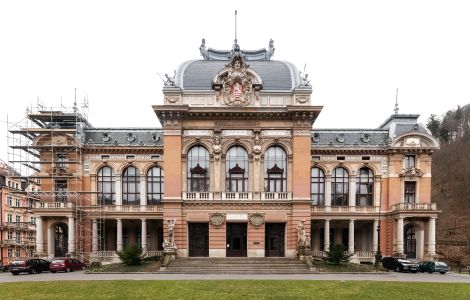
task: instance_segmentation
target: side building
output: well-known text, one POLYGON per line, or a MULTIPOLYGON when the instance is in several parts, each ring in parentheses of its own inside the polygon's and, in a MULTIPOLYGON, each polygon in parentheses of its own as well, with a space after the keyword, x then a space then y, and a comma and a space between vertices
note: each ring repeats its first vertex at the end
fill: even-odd
POLYGON ((152 106, 162 128, 93 128, 75 106, 71 111, 44 110, 28 113, 29 123, 10 130, 11 134, 27 137, 22 145, 11 145, 15 151, 29 151, 29 165, 38 165, 38 171, 29 176, 41 181, 41 191, 34 194, 42 201, 33 209, 37 219, 36 252, 39 256, 53 257, 71 253, 85 259, 108 261, 117 260, 116 252, 127 245, 138 244, 150 255, 157 254, 168 234, 170 224, 179 256, 244 257, 296 256, 300 230, 307 232, 306 240, 315 255, 322 255, 332 244, 343 244, 352 253, 354 262, 372 262, 378 249, 385 255, 405 255, 411 258, 432 258, 435 254, 435 225, 439 211, 431 201, 431 155, 440 145, 418 121, 418 115, 394 114, 376 129, 311 129, 323 107, 312 105, 312 88, 305 74, 301 75, 292 63, 271 59, 274 49, 271 42, 268 50, 242 51, 237 43, 228 51, 200 48, 203 59, 183 62, 173 78, 168 76, 163 89, 163 104, 152 106))

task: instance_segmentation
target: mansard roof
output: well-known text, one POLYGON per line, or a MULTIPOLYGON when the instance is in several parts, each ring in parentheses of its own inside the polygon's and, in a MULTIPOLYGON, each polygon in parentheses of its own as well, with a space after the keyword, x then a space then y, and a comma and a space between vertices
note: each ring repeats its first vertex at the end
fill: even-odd
POLYGON ((163 145, 163 130, 156 128, 94 128, 85 130, 85 146, 133 146, 137 147, 148 146, 159 146, 163 145))

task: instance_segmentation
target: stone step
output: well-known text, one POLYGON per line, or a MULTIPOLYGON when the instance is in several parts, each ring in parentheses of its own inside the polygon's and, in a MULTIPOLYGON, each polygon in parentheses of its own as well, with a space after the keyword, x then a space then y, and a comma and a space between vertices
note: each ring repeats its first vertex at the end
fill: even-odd
POLYGON ((202 270, 186 270, 182 271, 178 270, 161 270, 157 273, 162 274, 249 274, 253 275, 260 274, 311 274, 312 272, 307 269, 295 270, 274 270, 268 269, 270 270, 258 270, 254 271, 250 270, 206 270, 208 271, 202 270))

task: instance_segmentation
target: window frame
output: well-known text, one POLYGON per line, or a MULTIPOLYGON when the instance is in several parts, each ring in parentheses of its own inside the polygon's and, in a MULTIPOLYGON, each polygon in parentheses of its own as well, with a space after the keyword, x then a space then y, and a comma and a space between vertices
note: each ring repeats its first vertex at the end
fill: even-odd
POLYGON ((317 206, 324 206, 325 204, 325 181, 326 183, 325 173, 322 168, 316 167, 312 167, 311 170, 311 178, 310 182, 311 192, 311 197, 312 205, 317 206), (314 192, 314 188, 316 185, 318 192, 314 192), (314 174, 314 170, 318 170, 318 174, 314 174))
POLYGON ((356 184, 356 206, 373 206, 374 200, 374 172, 370 168, 366 167, 359 168, 358 180, 356 184), (366 203, 364 204, 361 203, 362 197, 366 197, 366 203), (367 192, 363 193, 362 186, 365 186, 367 192), (368 171, 366 175, 361 172, 365 170, 368 171))
POLYGON ((332 171, 331 182, 331 206, 349 206, 349 186, 350 182, 349 173, 347 169, 343 167, 337 167, 332 171), (342 176, 338 176, 337 171, 344 170, 342 176), (341 191, 337 191, 337 186, 341 186, 341 191), (340 201, 337 200, 340 199, 340 201))

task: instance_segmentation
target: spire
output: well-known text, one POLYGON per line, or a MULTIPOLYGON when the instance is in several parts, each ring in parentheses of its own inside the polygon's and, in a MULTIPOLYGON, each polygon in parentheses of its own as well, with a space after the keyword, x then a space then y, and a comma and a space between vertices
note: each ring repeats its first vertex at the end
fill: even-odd
POLYGON ((398 87, 396 90, 396 101, 394 111, 395 114, 398 114, 399 110, 398 103, 398 87))
POLYGON ((238 44, 237 35, 237 10, 235 10, 235 34, 234 43, 232 48, 232 52, 239 52, 240 50, 240 48, 238 44))

